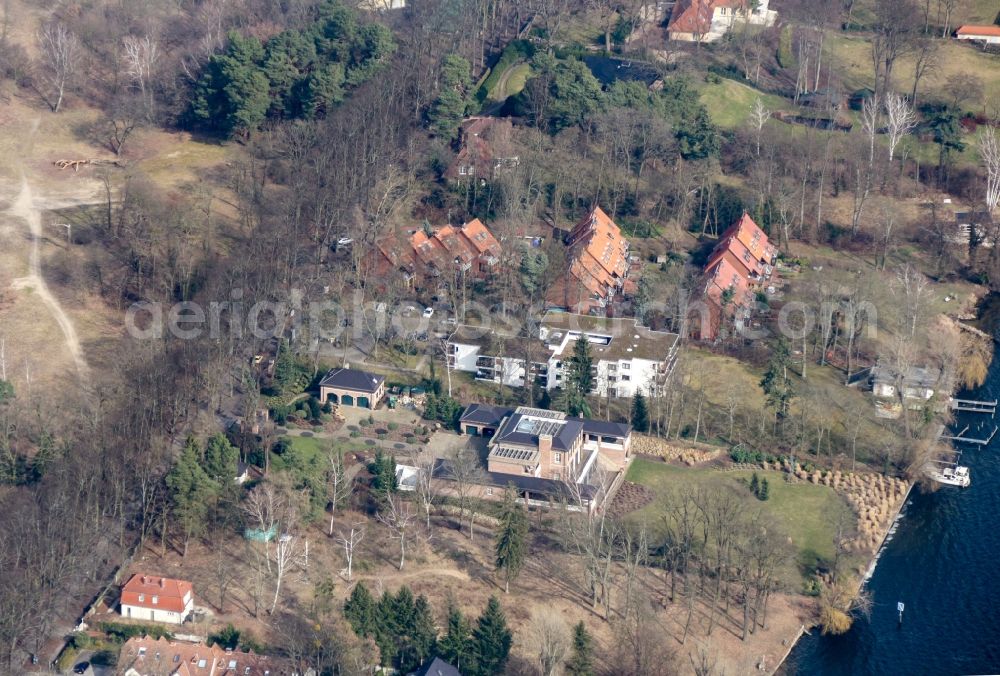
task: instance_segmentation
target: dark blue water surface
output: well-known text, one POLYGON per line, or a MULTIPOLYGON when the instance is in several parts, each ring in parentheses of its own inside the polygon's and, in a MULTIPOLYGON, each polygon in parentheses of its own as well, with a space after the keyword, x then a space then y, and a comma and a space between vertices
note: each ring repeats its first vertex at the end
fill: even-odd
MULTIPOLYGON (((804 636, 788 658, 787 673, 801 675, 921 674, 936 675, 1000 673, 1000 432, 988 447, 963 447, 962 464, 970 466, 971 486, 966 489, 943 487, 931 495, 913 491, 896 534, 883 551, 869 585, 874 604, 870 619, 858 619, 848 633, 839 637, 804 636), (897 601, 905 603, 903 623, 898 625, 897 601)), ((1000 359, 994 360, 987 383, 977 391, 961 393, 964 398, 995 400, 1000 398, 1000 359)), ((969 436, 987 435, 1000 420, 1000 412, 995 420, 983 414, 964 414, 956 422, 956 430, 970 424, 969 436)))

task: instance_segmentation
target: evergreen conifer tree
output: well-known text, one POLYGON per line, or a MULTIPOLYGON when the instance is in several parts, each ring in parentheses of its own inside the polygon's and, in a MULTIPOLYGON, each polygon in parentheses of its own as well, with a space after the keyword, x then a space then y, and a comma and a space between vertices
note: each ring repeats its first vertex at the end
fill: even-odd
POLYGON ((644 433, 649 432, 649 420, 647 404, 644 396, 641 391, 637 390, 633 398, 631 415, 632 421, 632 426, 636 431, 644 433))
POLYGON ((509 654, 512 643, 512 633, 508 627, 505 615, 497 598, 492 595, 482 615, 478 618, 476 627, 473 633, 474 647, 476 658, 476 668, 472 673, 482 676, 490 676, 503 673, 509 654))
POLYGON ((175 465, 167 475, 166 482, 171 495, 173 517, 181 526, 184 532, 184 549, 182 555, 186 555, 189 540, 205 532, 211 498, 219 487, 205 471, 202 465, 201 449, 198 443, 193 437, 189 437, 185 446, 175 465))
POLYGON ((761 483, 759 488, 758 497, 761 501, 765 501, 769 499, 769 484, 768 479, 764 478, 761 483))
POLYGON ((592 676, 594 672, 593 665, 593 655, 592 640, 582 620, 574 627, 572 643, 572 651, 570 657, 565 666, 565 673, 569 676, 592 676))
POLYGON ((498 572, 503 570, 505 583, 505 592, 509 592, 509 585, 511 580, 516 578, 522 568, 527 552, 528 521, 523 509, 517 501, 517 495, 512 485, 506 489, 500 520, 500 527, 497 533, 495 548, 495 565, 498 572))
POLYGON ((755 496, 759 496, 759 492, 760 488, 759 478, 756 472, 754 472, 751 479, 749 486, 750 492, 755 496))
POLYGON ((359 582, 352 591, 344 606, 344 615, 354 631, 360 637, 372 637, 376 630, 375 607, 375 600, 363 582, 359 582))
POLYGON ((447 625, 446 632, 438 642, 437 653, 440 657, 456 667, 460 672, 470 674, 474 673, 475 665, 475 657, 471 626, 469 621, 455 604, 451 603, 448 608, 447 625))
POLYGON ((591 370, 593 363, 589 342, 585 336, 581 335, 574 345, 573 354, 568 361, 568 371, 562 398, 562 407, 568 413, 575 416, 579 415, 590 416, 590 409, 587 398, 593 386, 594 380, 591 370))
POLYGON ((408 669, 404 667, 404 672, 415 669, 425 662, 435 654, 437 641, 437 634, 432 610, 426 596, 420 595, 415 601, 410 637, 411 650, 413 658, 413 666, 408 669))

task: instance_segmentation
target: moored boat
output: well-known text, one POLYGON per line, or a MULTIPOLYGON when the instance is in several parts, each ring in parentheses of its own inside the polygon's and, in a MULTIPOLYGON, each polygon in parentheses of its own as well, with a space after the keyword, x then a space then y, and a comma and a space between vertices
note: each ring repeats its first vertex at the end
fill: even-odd
POLYGON ((928 474, 930 478, 941 484, 962 487, 968 487, 971 483, 971 478, 969 472, 969 468, 965 466, 955 466, 942 468, 932 467, 928 467, 928 474))

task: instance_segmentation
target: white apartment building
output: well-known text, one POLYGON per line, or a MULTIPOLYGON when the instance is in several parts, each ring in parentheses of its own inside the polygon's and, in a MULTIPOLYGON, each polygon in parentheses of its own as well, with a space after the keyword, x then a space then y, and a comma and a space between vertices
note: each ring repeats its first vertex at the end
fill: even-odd
POLYGON ((449 339, 447 354, 449 368, 476 374, 476 379, 512 387, 523 387, 528 376, 549 391, 559 388, 567 374, 576 341, 583 335, 590 342, 595 382, 592 394, 604 397, 632 397, 638 390, 647 395, 658 394, 666 383, 675 366, 679 339, 677 334, 654 331, 639 325, 635 319, 623 318, 612 319, 564 313, 549 312, 541 319, 536 336, 509 336, 475 327, 460 326, 449 339))

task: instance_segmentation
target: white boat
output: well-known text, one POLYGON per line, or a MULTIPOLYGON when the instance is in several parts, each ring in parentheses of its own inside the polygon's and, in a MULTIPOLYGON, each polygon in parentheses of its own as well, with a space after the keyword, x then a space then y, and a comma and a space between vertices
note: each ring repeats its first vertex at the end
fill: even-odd
POLYGON ((968 466, 956 466, 955 467, 935 468, 928 468, 929 477, 941 484, 962 487, 968 487, 971 482, 968 466))

